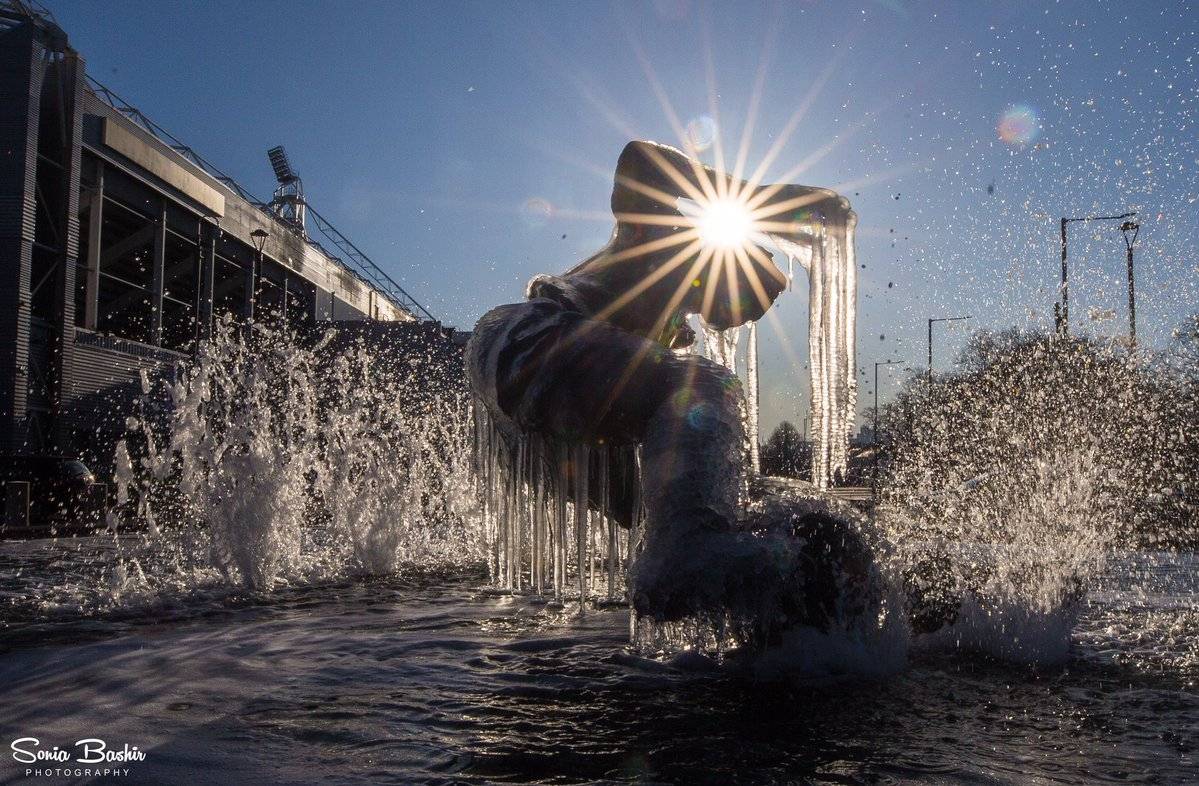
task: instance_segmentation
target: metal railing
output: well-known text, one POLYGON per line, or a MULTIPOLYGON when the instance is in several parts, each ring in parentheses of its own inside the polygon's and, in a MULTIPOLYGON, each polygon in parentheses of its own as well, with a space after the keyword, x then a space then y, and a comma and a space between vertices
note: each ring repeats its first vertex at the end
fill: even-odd
POLYGON ((430 320, 435 319, 423 306, 416 301, 397 283, 385 273, 356 246, 309 204, 306 213, 321 233, 350 259, 373 287, 394 303, 398 303, 416 317, 417 310, 430 320))

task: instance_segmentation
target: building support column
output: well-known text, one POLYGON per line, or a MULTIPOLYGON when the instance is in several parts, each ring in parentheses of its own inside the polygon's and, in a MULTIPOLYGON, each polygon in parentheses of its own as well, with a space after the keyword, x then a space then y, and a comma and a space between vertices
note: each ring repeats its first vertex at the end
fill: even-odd
POLYGON ((71 393, 70 382, 73 374, 76 319, 77 266, 80 234, 79 203, 82 162, 81 150, 83 85, 85 68, 83 59, 71 50, 56 64, 58 87, 56 94, 65 132, 63 140, 62 201, 56 223, 65 228, 57 277, 51 393, 52 442, 59 451, 69 451, 73 444, 71 419, 69 415, 71 393))
POLYGON ((151 329, 148 343, 157 346, 162 346, 163 320, 164 269, 167 218, 165 204, 160 207, 158 222, 155 227, 152 266, 151 291, 151 329))
POLYGON ((25 24, 0 33, 0 147, 6 154, 0 156, 0 191, 9 196, 0 208, 0 451, 21 452, 26 441, 32 259, 36 214, 36 169, 44 54, 45 50, 33 26, 25 24))
POLYGON ((198 302, 197 317, 199 325, 198 336, 200 341, 206 340, 212 335, 215 276, 215 245, 220 228, 203 221, 199 246, 200 260, 200 277, 198 291, 198 302))
POLYGON ((104 161, 96 159, 96 186, 92 194, 89 209, 89 218, 88 257, 86 261, 87 273, 84 308, 84 328, 96 332, 98 324, 98 310, 103 214, 104 174, 104 161))

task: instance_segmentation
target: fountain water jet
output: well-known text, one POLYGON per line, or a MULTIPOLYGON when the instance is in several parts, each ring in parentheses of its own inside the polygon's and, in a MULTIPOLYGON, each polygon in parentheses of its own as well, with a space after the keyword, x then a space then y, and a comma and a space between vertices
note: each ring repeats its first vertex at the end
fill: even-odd
POLYGON ((424 385, 428 373, 417 361, 406 378, 394 377, 362 342, 338 350, 331 346, 335 331, 308 345, 286 330, 257 325, 246 327, 224 320, 192 361, 168 370, 171 378, 145 378, 139 416, 130 419, 128 435, 117 449, 118 498, 127 516, 146 523, 145 534, 131 543, 121 539, 121 561, 139 564, 151 592, 158 586, 229 584, 263 592, 282 583, 325 580, 352 573, 387 574, 402 564, 466 563, 483 555, 475 524, 468 402, 460 390, 421 390, 422 406, 412 405, 413 387, 424 385))

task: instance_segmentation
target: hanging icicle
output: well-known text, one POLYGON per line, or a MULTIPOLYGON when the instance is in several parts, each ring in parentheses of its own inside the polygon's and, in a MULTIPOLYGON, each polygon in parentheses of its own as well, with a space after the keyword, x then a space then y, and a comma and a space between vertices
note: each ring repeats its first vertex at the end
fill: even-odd
POLYGON ((758 349, 757 322, 750 322, 747 326, 745 379, 746 383, 745 394, 747 403, 746 436, 749 447, 750 472, 755 476, 761 473, 759 434, 759 408, 758 349))
POLYGON ((809 275, 809 354, 811 377, 810 411, 814 441, 812 464, 813 483, 825 489, 847 468, 849 439, 854 425, 857 398, 856 343, 857 275, 854 238, 857 216, 846 208, 836 218, 819 217, 809 228, 810 234, 805 241, 792 236, 772 238, 788 255, 789 263, 799 262, 809 275))

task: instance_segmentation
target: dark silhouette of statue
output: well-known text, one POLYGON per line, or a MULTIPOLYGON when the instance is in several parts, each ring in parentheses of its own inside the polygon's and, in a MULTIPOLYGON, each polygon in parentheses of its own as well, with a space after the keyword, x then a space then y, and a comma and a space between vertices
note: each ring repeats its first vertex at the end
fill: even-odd
MULTIPOLYGON (((846 614, 867 612, 878 599, 877 575, 868 547, 852 527, 815 505, 769 500, 746 509, 741 503, 744 437, 739 409, 740 383, 727 369, 703 358, 675 352, 695 340, 686 318, 698 313, 707 324, 723 330, 762 317, 788 282, 765 249, 725 266, 697 264, 699 251, 686 254, 678 234, 688 223, 677 200, 702 188, 747 188, 669 147, 649 142, 631 142, 619 157, 611 201, 616 227, 606 247, 560 276, 538 275, 528 285, 526 302, 496 307, 479 320, 467 350, 469 380, 501 431, 541 434, 558 441, 641 445, 643 498, 646 516, 644 547, 630 574, 630 598, 638 613, 662 620, 728 612, 751 620, 766 637, 792 624, 827 626, 846 614)), ((777 202, 808 194, 814 209, 839 197, 823 189, 786 186, 773 196, 777 202)), ((632 511, 617 502, 616 517, 627 525, 632 511)))

